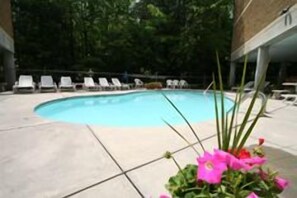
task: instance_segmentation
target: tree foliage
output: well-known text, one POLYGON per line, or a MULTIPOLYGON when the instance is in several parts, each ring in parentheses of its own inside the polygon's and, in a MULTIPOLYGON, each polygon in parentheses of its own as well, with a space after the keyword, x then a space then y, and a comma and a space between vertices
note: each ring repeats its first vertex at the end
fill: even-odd
POLYGON ((15 32, 15 41, 18 63, 22 69, 83 69, 87 70, 91 68, 95 71, 121 72, 125 71, 138 73, 142 71, 158 72, 160 74, 171 74, 211 72, 215 58, 214 51, 219 49, 221 56, 228 56, 230 49, 230 42, 232 26, 232 2, 224 0, 141 0, 137 1, 129 0, 12 0, 13 8, 15 32))

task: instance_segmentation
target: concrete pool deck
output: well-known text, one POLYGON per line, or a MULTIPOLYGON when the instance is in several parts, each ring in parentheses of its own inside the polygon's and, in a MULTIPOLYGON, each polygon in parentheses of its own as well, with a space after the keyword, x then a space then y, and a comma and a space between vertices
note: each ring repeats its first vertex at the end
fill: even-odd
MULTIPOLYGON (((0 197, 39 197, 72 197, 76 198, 95 197, 109 198, 124 197, 157 197, 162 193, 167 193, 164 186, 170 176, 174 175, 178 170, 172 161, 161 158, 166 151, 171 151, 182 167, 189 163, 196 163, 196 154, 185 142, 167 127, 137 128, 121 128, 105 127, 57 122, 40 117, 34 113, 34 107, 43 102, 60 98, 81 95, 103 94, 112 92, 99 92, 93 93, 87 92, 63 93, 21 94, 0 93, 0 197)), ((297 107, 289 105, 277 100, 269 100, 267 107, 267 116, 260 119, 248 143, 249 145, 257 143, 258 136, 266 139, 265 145, 271 167, 279 170, 282 176, 289 179, 291 183, 290 187, 282 196, 288 198, 295 197, 297 191, 296 187, 297 177, 297 107)), ((193 125, 207 150, 215 147, 216 143, 215 120, 193 125)), ((196 143, 195 137, 191 134, 186 126, 176 126, 191 143, 196 143)), ((246 110, 244 103, 240 115, 246 110)), ((196 144, 197 149, 201 151, 200 147, 196 144)))

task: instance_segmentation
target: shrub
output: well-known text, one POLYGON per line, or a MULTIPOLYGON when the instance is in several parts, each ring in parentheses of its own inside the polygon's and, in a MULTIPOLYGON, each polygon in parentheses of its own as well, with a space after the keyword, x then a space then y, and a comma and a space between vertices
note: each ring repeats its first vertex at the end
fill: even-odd
POLYGON ((146 83, 145 86, 146 89, 162 89, 163 87, 161 82, 149 82, 151 83, 146 83))

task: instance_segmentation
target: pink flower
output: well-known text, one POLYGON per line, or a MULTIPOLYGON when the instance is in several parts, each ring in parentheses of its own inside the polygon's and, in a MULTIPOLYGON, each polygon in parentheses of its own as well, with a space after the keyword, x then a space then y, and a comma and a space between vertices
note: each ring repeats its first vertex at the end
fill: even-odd
POLYGON ((247 171, 251 170, 254 166, 263 164, 266 162, 266 158, 262 158, 257 156, 255 157, 246 158, 242 159, 239 159, 233 155, 227 152, 221 150, 215 149, 214 151, 216 158, 220 159, 221 161, 226 163, 231 169, 235 170, 239 170, 243 169, 243 170, 247 171))
POLYGON ((217 159, 219 159, 224 162, 227 162, 227 158, 230 158, 228 157, 232 155, 231 154, 222 150, 216 149, 214 149, 214 155, 215 155, 217 159))
POLYGON ((261 179, 266 181, 267 179, 268 181, 269 175, 267 173, 261 170, 258 172, 261 179))
POLYGON ((260 146, 264 143, 265 139, 263 138, 259 138, 258 141, 258 145, 260 146))
POLYGON ((214 151, 216 156, 217 156, 218 159, 221 159, 221 161, 226 163, 231 169, 235 170, 239 170, 243 168, 246 169, 247 167, 247 165, 241 160, 237 158, 231 154, 227 152, 220 150, 215 149, 214 151))
POLYGON ((171 198, 168 196, 163 194, 161 195, 160 196, 159 198, 171 198))
POLYGON ((277 176, 275 179, 275 183, 277 187, 281 190, 284 190, 286 187, 287 189, 287 187, 289 183, 288 181, 282 178, 277 176))
POLYGON ((227 166, 225 162, 219 157, 216 155, 211 155, 210 153, 206 152, 205 152, 203 157, 201 157, 197 158, 198 164, 199 165, 198 168, 197 176, 198 180, 202 180, 207 182, 208 183, 213 184, 217 184, 221 182, 221 178, 224 171, 227 170, 227 166))
POLYGON ((250 170, 256 166, 260 166, 264 164, 267 161, 266 158, 261 157, 257 156, 255 157, 244 159, 241 160, 248 166, 244 169, 248 171, 249 170, 250 170))
POLYGON ((247 170, 249 169, 249 166, 242 160, 235 157, 231 155, 229 158, 228 164, 230 168, 234 170, 238 170, 242 169, 247 170))
POLYGON ((253 192, 249 194, 247 198, 258 198, 258 196, 253 192))

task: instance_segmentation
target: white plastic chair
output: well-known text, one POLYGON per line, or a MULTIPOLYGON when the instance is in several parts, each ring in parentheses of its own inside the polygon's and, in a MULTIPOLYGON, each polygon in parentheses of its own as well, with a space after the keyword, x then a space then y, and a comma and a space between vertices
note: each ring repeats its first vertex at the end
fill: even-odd
POLYGON ((113 84, 115 87, 115 88, 122 89, 130 89, 129 85, 121 83, 118 78, 113 78, 111 79, 113 84))
POLYGON ((99 85, 102 89, 107 90, 107 89, 111 90, 115 89, 115 86, 109 83, 106 78, 99 78, 99 85))
POLYGON ((67 76, 62 76, 60 80, 59 86, 59 90, 61 91, 65 90, 66 91, 76 91, 76 88, 74 83, 72 83, 72 81, 71 77, 67 76))
POLYGON ((144 87, 144 85, 143 81, 139 80, 141 79, 135 78, 137 79, 134 79, 135 84, 135 88, 140 88, 144 87))
POLYGON ((45 91, 57 91, 57 87, 56 83, 54 83, 52 76, 48 75, 46 76, 41 76, 41 80, 39 84, 39 90, 40 92, 45 91))
POLYGON ((33 93, 34 91, 35 93, 35 82, 34 84, 33 79, 31 75, 20 75, 19 77, 19 81, 15 82, 15 85, 13 87, 13 92, 15 93, 19 91, 29 91, 33 93))
POLYGON ((171 79, 167 79, 169 80, 166 80, 166 87, 169 88, 173 88, 173 81, 171 79))
POLYGON ((83 89, 90 91, 95 91, 99 89, 99 87, 94 81, 92 77, 84 77, 84 80, 83 89))
POLYGON ((286 102, 291 105, 297 105, 297 94, 281 94, 281 97, 285 98, 283 100, 283 102, 286 102))
POLYGON ((185 88, 189 88, 189 86, 188 82, 184 80, 180 80, 179 85, 179 86, 181 89, 185 88))
POLYGON ((172 88, 175 89, 179 87, 179 80, 176 80, 176 79, 172 81, 172 88))
MULTIPOLYGON (((243 91, 247 92, 253 90, 254 82, 255 81, 250 81, 246 83, 243 88, 243 91)), ((240 87, 232 87, 231 89, 232 91, 236 91, 240 89, 240 87)))

